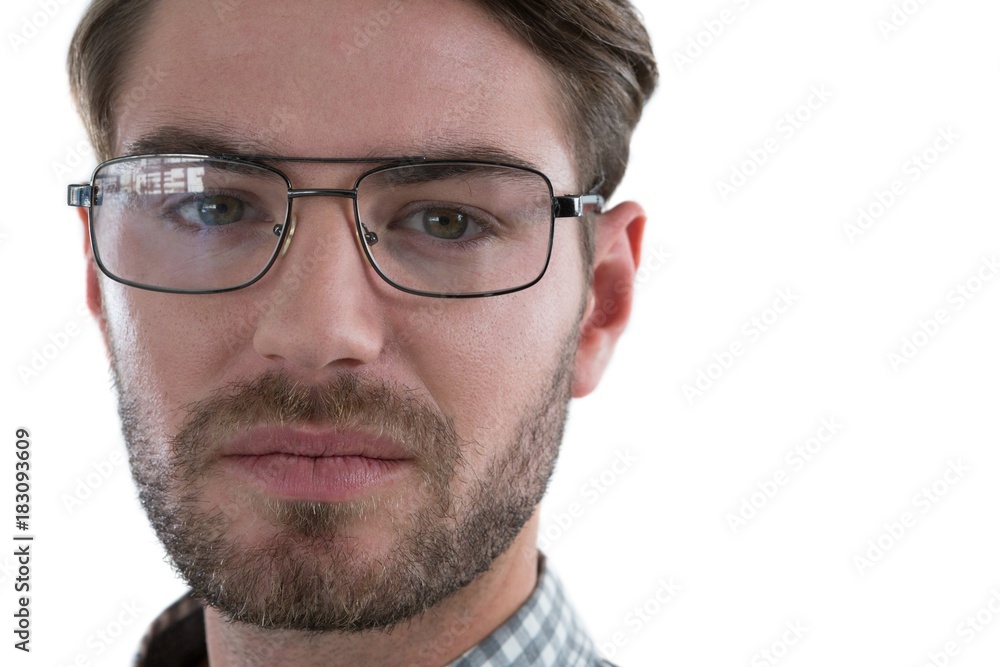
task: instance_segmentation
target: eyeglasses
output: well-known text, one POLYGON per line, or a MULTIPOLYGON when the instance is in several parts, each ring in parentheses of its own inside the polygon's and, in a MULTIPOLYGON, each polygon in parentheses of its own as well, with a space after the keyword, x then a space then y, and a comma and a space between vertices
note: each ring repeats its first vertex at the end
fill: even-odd
POLYGON ((533 285, 543 276, 550 259, 556 218, 581 217, 589 206, 599 211, 605 200, 597 193, 555 197, 549 179, 537 170, 508 164, 460 160, 426 160, 422 158, 329 159, 161 154, 116 158, 98 165, 89 184, 69 185, 68 204, 88 208, 92 249, 100 270, 113 280, 142 289, 174 293, 217 293, 239 289, 257 282, 287 249, 296 229, 291 200, 302 197, 329 196, 353 199, 357 241, 369 263, 386 282, 405 292, 432 297, 480 297, 511 293, 533 285), (259 160, 277 161, 388 163, 362 173, 352 189, 293 189, 288 176, 259 160))

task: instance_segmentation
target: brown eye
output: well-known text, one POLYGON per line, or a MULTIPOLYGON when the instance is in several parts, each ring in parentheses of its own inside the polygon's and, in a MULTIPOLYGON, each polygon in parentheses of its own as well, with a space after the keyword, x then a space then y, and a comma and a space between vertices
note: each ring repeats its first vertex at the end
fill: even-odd
POLYGON ((469 227, 469 221, 467 215, 459 211, 444 209, 430 209, 423 212, 423 228, 429 234, 436 237, 451 240, 461 238, 469 227))

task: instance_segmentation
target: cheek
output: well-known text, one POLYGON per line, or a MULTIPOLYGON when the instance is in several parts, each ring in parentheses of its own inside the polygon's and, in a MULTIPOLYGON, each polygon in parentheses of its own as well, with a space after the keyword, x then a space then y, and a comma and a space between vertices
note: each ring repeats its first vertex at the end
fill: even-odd
POLYGON ((575 237, 565 233, 557 241, 549 268, 540 282, 532 287, 510 295, 468 300, 434 300, 419 317, 410 317, 403 354, 440 409, 454 421, 460 436, 486 444, 504 440, 551 382, 568 339, 577 326, 582 299, 583 267, 575 237))
POLYGON ((106 281, 103 290, 104 307, 108 325, 109 340, 124 389, 142 399, 153 415, 174 415, 177 407, 202 398, 205 392, 219 386, 225 367, 232 367, 231 358, 238 340, 231 333, 238 320, 235 310, 220 298, 207 295, 188 296, 154 293, 130 288, 106 281))

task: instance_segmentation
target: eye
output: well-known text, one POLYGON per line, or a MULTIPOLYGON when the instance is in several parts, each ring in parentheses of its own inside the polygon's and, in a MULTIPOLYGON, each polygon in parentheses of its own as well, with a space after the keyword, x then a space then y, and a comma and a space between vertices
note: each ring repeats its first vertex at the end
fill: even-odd
POLYGON ((418 210, 404 219, 401 226, 421 231, 436 238, 448 240, 455 240, 481 232, 484 228, 477 223, 465 212, 454 208, 435 207, 418 210))
POLYGON ((221 226, 228 225, 242 221, 247 207, 241 199, 230 195, 206 195, 189 201, 179 207, 177 212, 185 221, 206 226, 221 226))

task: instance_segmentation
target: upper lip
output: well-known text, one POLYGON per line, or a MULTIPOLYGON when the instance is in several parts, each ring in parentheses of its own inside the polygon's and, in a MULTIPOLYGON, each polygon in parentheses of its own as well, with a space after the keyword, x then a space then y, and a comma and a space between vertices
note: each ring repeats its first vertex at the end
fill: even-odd
POLYGON ((412 458, 401 445, 395 440, 358 429, 337 429, 324 427, 286 426, 256 426, 227 440, 220 450, 221 456, 261 456, 279 454, 317 458, 355 456, 378 459, 392 460, 412 458))

